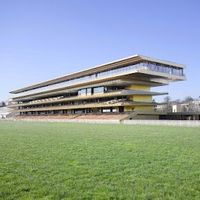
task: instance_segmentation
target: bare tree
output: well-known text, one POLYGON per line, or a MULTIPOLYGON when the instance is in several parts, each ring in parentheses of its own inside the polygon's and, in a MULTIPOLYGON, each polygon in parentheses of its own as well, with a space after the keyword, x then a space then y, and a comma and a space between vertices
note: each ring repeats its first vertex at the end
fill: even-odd
POLYGON ((172 112, 171 100, 170 96, 166 96, 164 99, 165 107, 165 111, 168 112, 172 112))
POLYGON ((186 102, 190 102, 194 100, 191 96, 187 96, 184 101, 184 102, 188 103, 186 102))
POLYGON ((6 106, 6 103, 3 101, 0 102, 0 107, 2 107, 6 106))

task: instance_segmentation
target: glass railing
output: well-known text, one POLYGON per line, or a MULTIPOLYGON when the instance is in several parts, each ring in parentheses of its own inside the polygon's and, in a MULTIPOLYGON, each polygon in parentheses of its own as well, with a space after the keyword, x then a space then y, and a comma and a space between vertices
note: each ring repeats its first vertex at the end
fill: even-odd
POLYGON ((50 91, 55 89, 59 89, 74 85, 92 81, 101 78, 105 78, 110 76, 123 74, 126 73, 132 73, 136 70, 140 69, 144 69, 162 73, 167 74, 169 74, 179 76, 184 76, 182 68, 178 68, 171 66, 164 65, 155 63, 146 62, 142 62, 136 64, 122 67, 115 69, 107 70, 109 71, 100 72, 90 75, 74 79, 59 83, 54 84, 52 85, 46 86, 39 88, 23 92, 19 94, 15 95, 13 95, 13 99, 14 98, 21 96, 29 95, 42 92, 50 91))
POLYGON ((178 68, 164 65, 160 64, 154 64, 147 62, 145 62, 142 64, 152 71, 154 71, 164 73, 170 74, 178 76, 184 76, 183 71, 183 69, 182 68, 178 68))

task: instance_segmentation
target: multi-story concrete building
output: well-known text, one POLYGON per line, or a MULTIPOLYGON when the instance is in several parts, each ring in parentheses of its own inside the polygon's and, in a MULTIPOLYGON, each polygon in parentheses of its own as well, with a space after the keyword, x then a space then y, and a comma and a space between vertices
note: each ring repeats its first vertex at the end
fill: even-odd
POLYGON ((11 91, 12 97, 12 104, 9 106, 13 108, 15 113, 21 116, 43 116, 61 115, 65 116, 77 114, 79 115, 84 114, 84 115, 94 113, 127 113, 131 114, 136 113, 139 115, 155 117, 157 114, 154 110, 155 102, 151 100, 154 95, 161 95, 168 94, 165 92, 155 92, 151 91, 151 88, 168 84, 174 81, 181 81, 185 79, 184 72, 184 65, 139 55, 133 56, 118 60, 81 71, 32 85, 19 89, 11 91))

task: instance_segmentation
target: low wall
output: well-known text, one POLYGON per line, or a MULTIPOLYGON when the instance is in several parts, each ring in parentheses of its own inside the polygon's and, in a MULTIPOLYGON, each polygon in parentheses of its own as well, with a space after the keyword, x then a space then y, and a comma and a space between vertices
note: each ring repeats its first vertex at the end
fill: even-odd
POLYGON ((121 123, 129 125, 150 125, 167 126, 181 126, 196 127, 200 127, 200 121, 198 120, 194 121, 196 120, 125 120, 121 123))
POLYGON ((15 121, 25 121, 32 122, 30 121, 43 122, 61 122, 76 123, 91 123, 96 124, 94 123, 99 124, 120 124, 120 121, 118 120, 99 120, 83 119, 78 119, 80 120, 76 119, 15 119, 15 121))
POLYGON ((30 121, 49 122, 59 122, 78 123, 83 123, 102 124, 116 124, 135 125, 149 125, 168 126, 175 126, 194 127, 200 127, 200 121, 198 120, 194 121, 196 120, 126 120, 122 121, 116 120, 102 120, 80 119, 81 120, 75 119, 36 119, 38 120, 30 119, 16 119, 13 121, 30 121))

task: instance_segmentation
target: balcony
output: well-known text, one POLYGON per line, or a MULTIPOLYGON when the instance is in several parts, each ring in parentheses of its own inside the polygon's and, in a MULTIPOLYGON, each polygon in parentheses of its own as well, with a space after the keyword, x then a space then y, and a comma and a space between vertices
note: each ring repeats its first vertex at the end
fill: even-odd
POLYGON ((135 73, 140 70, 146 70, 150 71, 157 72, 166 76, 167 75, 172 75, 176 77, 180 77, 182 78, 184 77, 183 68, 174 67, 156 63, 145 62, 141 62, 136 64, 122 67, 119 68, 97 73, 90 75, 70 80, 64 82, 51 85, 35 89, 29 91, 23 92, 17 95, 13 95, 13 98, 17 98, 17 97, 29 95, 43 92, 50 91, 58 89, 62 89, 71 86, 79 84, 88 83, 92 81, 99 80, 115 76, 125 75, 133 73, 135 73))

